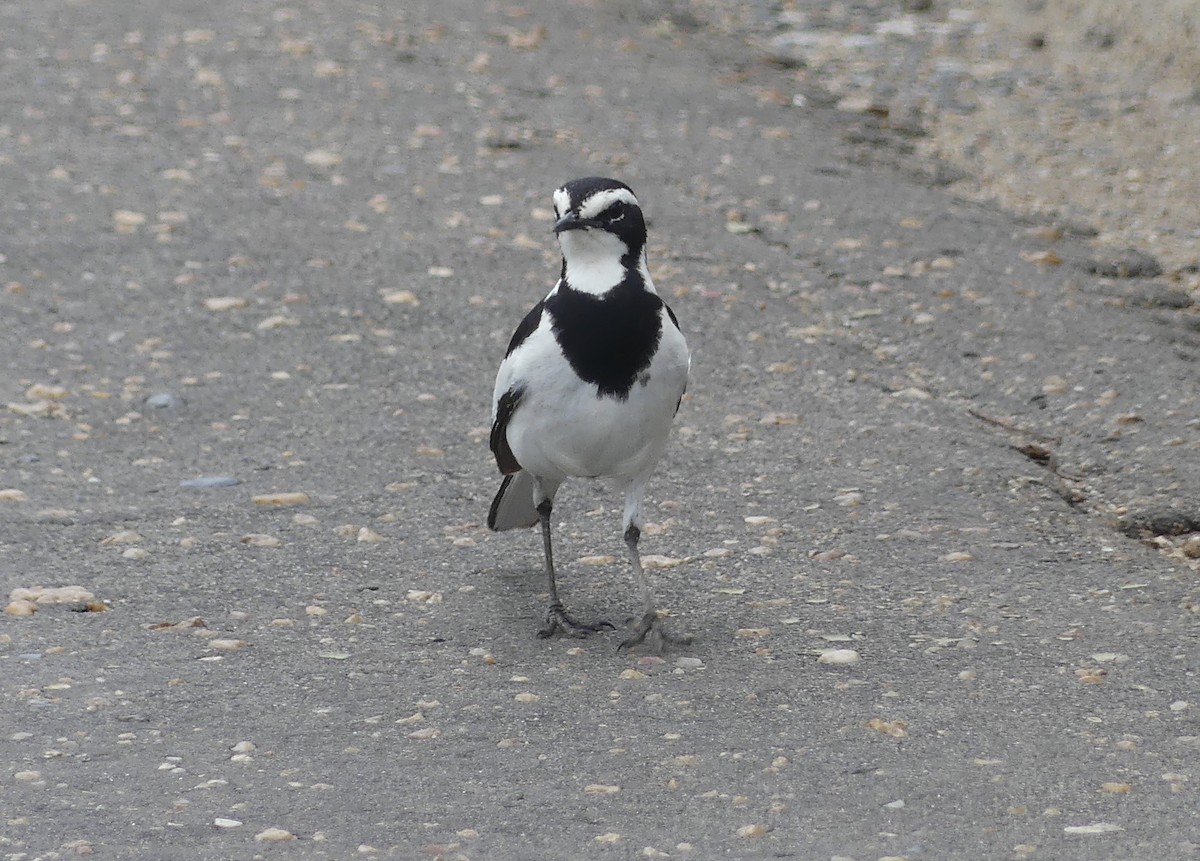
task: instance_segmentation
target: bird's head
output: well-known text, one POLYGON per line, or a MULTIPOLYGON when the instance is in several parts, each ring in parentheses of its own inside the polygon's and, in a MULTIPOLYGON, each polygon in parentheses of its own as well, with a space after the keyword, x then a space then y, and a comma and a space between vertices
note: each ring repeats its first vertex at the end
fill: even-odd
POLYGON ((635 265, 644 250, 646 239, 646 226, 640 206, 631 189, 617 180, 598 177, 588 177, 570 181, 554 192, 553 199, 556 220, 554 226, 564 257, 568 262, 590 258, 627 261, 635 265))

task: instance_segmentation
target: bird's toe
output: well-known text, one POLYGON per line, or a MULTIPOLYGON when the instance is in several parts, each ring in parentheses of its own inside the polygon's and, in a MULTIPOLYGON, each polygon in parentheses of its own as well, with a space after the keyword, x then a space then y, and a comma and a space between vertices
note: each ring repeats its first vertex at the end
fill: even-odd
POLYGON ((618 652, 644 644, 653 654, 659 654, 669 645, 687 645, 693 642, 693 636, 673 632, 668 629, 655 611, 648 611, 635 622, 629 635, 618 647, 618 652))
POLYGON ((582 622, 569 615, 560 607, 551 607, 547 612, 545 625, 538 631, 538 638, 543 639, 559 636, 582 639, 602 630, 615 628, 612 624, 604 620, 598 620, 594 622, 582 622))

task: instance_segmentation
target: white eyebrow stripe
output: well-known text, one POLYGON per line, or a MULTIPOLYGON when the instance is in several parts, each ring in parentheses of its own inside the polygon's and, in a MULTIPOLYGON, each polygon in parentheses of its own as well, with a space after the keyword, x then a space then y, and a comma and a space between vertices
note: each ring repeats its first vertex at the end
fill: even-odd
POLYGON ((589 197, 580 208, 580 215, 584 218, 594 218, 614 203, 619 201, 635 206, 639 206, 638 201, 630 190, 623 188, 614 188, 600 191, 589 197))
POLYGON ((560 216, 566 213, 570 209, 571 203, 569 194, 565 188, 558 188, 553 195, 553 200, 556 212, 560 216))

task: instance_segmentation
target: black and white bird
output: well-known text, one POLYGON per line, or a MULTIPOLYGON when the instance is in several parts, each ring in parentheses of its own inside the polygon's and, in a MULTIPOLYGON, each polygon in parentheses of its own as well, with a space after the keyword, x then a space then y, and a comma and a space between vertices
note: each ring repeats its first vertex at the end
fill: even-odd
POLYGON ((607 478, 624 491, 624 539, 644 606, 621 649, 647 641, 660 650, 663 643, 688 641, 663 629, 638 551, 646 482, 662 455, 688 379, 690 354, 673 312, 656 293, 648 270, 646 225, 638 201, 628 186, 613 179, 590 177, 570 181, 553 193, 554 225, 563 258, 560 278, 548 295, 534 307, 515 330, 495 380, 490 446, 504 478, 488 512, 488 528, 498 531, 540 525, 551 602, 539 637, 561 634, 581 638, 611 624, 581 622, 566 612, 558 596, 551 542, 551 512, 556 492, 567 477, 607 478))

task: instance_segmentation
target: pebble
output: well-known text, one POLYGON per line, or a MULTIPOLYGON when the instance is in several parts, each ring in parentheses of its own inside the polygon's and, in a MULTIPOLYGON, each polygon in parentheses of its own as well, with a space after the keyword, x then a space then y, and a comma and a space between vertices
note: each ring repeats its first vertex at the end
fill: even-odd
POLYGON ((30 601, 22 600, 16 600, 9 603, 4 610, 5 614, 13 616, 29 616, 34 614, 38 610, 37 605, 30 601))
POLYGON ((146 222, 146 218, 145 214, 136 211, 120 209, 122 210, 115 210, 112 214, 112 219, 114 223, 114 229, 119 233, 131 233, 146 222))
POLYGON ((73 604, 90 602, 96 600, 93 593, 77 585, 72 586, 50 587, 39 586, 30 588, 19 587, 12 590, 9 596, 10 600, 17 601, 29 601, 40 605, 49 604, 73 604))
POLYGON ((604 565, 611 564, 617 561, 617 557, 610 555, 587 555, 577 559, 575 563, 583 565, 604 565))
POLYGON ((641 561, 645 569, 665 569, 677 567, 688 562, 688 558, 678 558, 652 554, 641 556, 641 561))
POLYGON ((766 834, 768 830, 766 826, 762 824, 743 825, 737 829, 736 833, 738 837, 747 838, 753 838, 762 836, 766 834))
POLYGON ((214 639, 209 642, 209 646, 214 649, 230 651, 242 649, 247 645, 246 641, 238 639, 214 639))
POLYGON ((232 476, 205 476, 181 481, 179 485, 181 489, 206 489, 230 487, 240 484, 241 480, 232 476))
POLYGON ((38 523, 57 525, 73 525, 75 522, 75 511, 67 509, 44 509, 39 511, 34 515, 35 519, 38 523))
POLYGON ((818 657, 818 663, 829 665, 852 665, 861 662, 861 656, 856 650, 850 649, 830 649, 828 650, 823 650, 818 657))
POLYGON ((309 166, 324 169, 332 168, 340 164, 343 160, 341 155, 329 150, 321 149, 315 149, 306 153, 303 157, 304 162, 309 166))
MULTIPOLYGON (((298 326, 300 321, 296 318, 280 314, 269 316, 257 323, 255 328, 259 331, 267 331, 280 328, 287 326, 298 326)), ((290 379, 291 375, 285 371, 276 371, 271 373, 271 378, 275 380, 283 380, 290 379)))
POLYGON ((19 502, 26 501, 28 497, 24 492, 18 489, 11 488, 0 490, 0 502, 6 501, 13 502, 19 502))
POLYGON ((1072 835, 1100 835, 1124 831, 1124 828, 1116 824, 1104 822, 1099 822, 1086 825, 1078 826, 1068 826, 1063 829, 1064 833, 1072 835))
POLYGON ((245 535, 241 539, 241 543, 256 547, 278 547, 283 545, 282 540, 276 537, 264 534, 253 533, 245 535))
POLYGON ((894 738, 902 738, 907 737, 907 722, 900 720, 889 721, 881 718, 876 717, 868 721, 865 725, 867 728, 894 738))
POLYGON ((262 494, 251 496, 251 502, 257 505, 268 506, 290 506, 308 503, 311 499, 305 492, 283 492, 262 494))
POLYGON ((588 784, 585 788, 585 793, 591 795, 604 795, 615 794, 620 791, 620 787, 615 785, 597 784, 588 784))
POLYGON ((157 409, 173 409, 181 407, 185 404, 184 400, 180 397, 171 392, 162 392, 147 396, 144 400, 144 404, 149 407, 157 409))
POLYGON ((28 388, 25 392, 25 397, 30 400, 60 400, 68 397, 70 393, 68 389, 63 386, 54 384, 35 383, 28 388))
POLYGON ((290 841, 296 839, 292 833, 284 829, 272 827, 264 830, 255 835, 253 839, 256 842, 281 842, 290 841))
POLYGON ((420 304, 418 297, 412 291, 406 290, 386 290, 381 292, 381 296, 383 301, 388 304, 395 304, 415 306, 420 304))
POLYGON ((704 663, 701 659, 693 657, 680 657, 675 662, 677 667, 684 669, 698 669, 703 667, 704 663))
POLYGON ((234 819, 217 817, 213 821, 214 826, 227 829, 241 827, 244 822, 234 819))
POLYGON ((247 299, 240 297, 225 296, 221 297, 210 297, 205 299, 203 303, 207 310, 218 312, 244 308, 249 304, 247 299))
POLYGON ((816 561, 835 561, 844 557, 847 555, 846 551, 839 548, 831 548, 826 550, 814 552, 810 557, 816 561))
POLYGON ((439 592, 435 592, 422 590, 409 590, 406 594, 406 600, 412 603, 424 603, 428 604, 441 603, 443 600, 443 594, 439 592))
POLYGON ((106 537, 99 542, 104 546, 111 546, 123 544, 133 544, 142 540, 142 536, 134 530, 121 530, 106 537))

